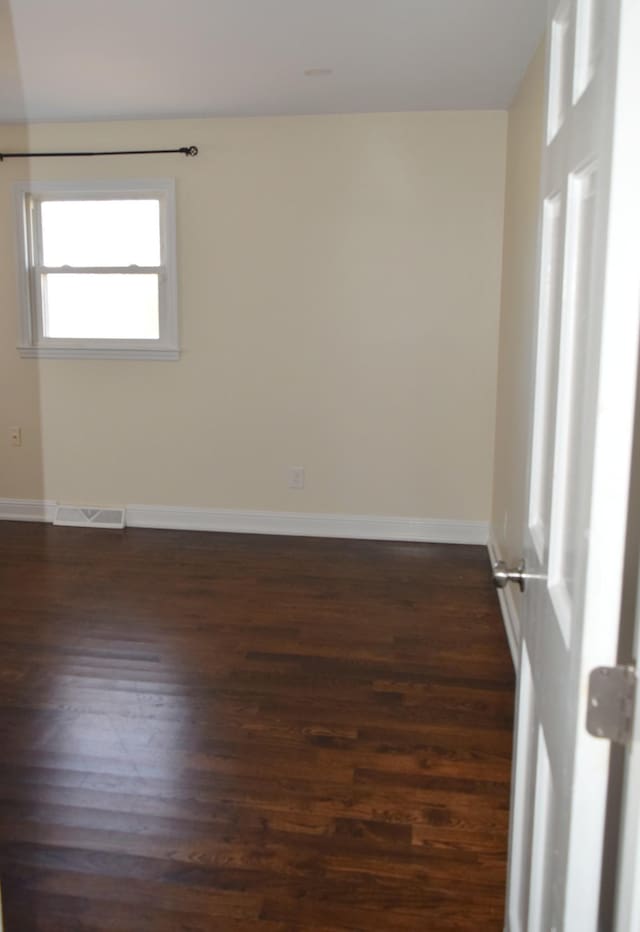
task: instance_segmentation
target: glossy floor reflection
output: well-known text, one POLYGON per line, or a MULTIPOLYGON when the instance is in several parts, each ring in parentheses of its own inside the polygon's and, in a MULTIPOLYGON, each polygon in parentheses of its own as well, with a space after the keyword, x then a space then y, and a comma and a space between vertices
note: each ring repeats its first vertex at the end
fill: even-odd
POLYGON ((483 548, 129 530, 117 532, 0 523, 0 815, 0 861, 6 932, 292 932, 296 930, 502 930, 506 856, 514 676, 483 548))

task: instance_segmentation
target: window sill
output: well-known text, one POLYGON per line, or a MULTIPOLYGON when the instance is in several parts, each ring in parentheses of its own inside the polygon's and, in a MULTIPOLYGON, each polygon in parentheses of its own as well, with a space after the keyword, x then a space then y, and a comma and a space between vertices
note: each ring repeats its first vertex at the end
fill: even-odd
POLYGON ((23 358, 65 359, 102 359, 125 360, 159 360, 174 361, 180 359, 180 353, 178 349, 107 347, 102 348, 76 347, 44 347, 18 346, 18 353, 23 358))

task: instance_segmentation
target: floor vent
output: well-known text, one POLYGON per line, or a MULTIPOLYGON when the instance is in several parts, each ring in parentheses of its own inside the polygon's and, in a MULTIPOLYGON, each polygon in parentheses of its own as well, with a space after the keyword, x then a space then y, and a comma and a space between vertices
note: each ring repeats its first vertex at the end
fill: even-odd
POLYGON ((64 505, 57 505, 53 524, 59 526, 90 527, 120 529, 125 527, 125 509, 120 507, 101 508, 97 507, 84 507, 64 505))

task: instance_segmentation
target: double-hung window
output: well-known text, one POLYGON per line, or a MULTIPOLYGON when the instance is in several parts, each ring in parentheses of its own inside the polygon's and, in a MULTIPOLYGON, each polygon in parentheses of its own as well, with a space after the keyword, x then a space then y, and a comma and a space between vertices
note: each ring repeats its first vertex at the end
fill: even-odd
POLYGON ((174 185, 172 179, 128 182, 53 183, 33 182, 16 185, 21 304, 20 351, 24 356, 63 357, 177 359, 178 347, 174 185))

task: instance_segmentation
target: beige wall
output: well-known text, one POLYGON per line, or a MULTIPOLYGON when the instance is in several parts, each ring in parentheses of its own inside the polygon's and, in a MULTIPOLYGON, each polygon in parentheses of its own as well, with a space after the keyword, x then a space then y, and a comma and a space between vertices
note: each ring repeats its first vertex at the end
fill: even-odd
MULTIPOLYGON (((39 376, 38 366, 27 365, 19 359, 15 347, 17 341, 15 283, 15 244, 11 195, 8 179, 15 176, 11 162, 2 162, 0 166, 0 287, 0 497, 40 499, 44 497, 44 484, 42 470, 42 460, 39 376), (22 426, 23 446, 18 449, 11 447, 9 441, 10 426, 22 426)), ((26 128, 15 127, 10 136, 0 130, 0 151, 22 151, 30 144, 26 128)))
MULTIPOLYGON (((518 94, 509 113, 502 295, 499 353, 494 486, 492 516, 492 537, 506 561, 516 564, 522 555, 527 494, 527 473, 533 356, 535 341, 535 320, 538 214, 543 135, 545 45, 541 44, 529 67, 518 94)), ((520 595, 512 586, 516 599, 520 595)))
MULTIPOLYGON (((43 486, 39 403, 40 397, 37 367, 21 365, 15 351, 16 333, 14 246, 13 216, 6 183, 13 175, 10 162, 2 162, 0 166, 0 498, 10 494, 17 498, 43 498, 43 486), (11 448, 8 440, 8 427, 22 424, 24 431, 24 446, 20 449, 11 448), (5 175, 4 168, 9 168, 9 173, 5 175)), ((0 0, 0 58, 3 87, 12 85, 17 99, 22 99, 19 62, 14 40, 11 10, 8 3, 0 0)), ((5 133, 0 124, 0 153, 8 150, 23 151, 29 146, 29 136, 27 126, 13 127, 10 133, 5 133)))
MULTIPOLYGON (((2 313, 0 440, 0 497, 42 498, 79 503, 155 504, 486 520, 490 509, 507 115, 499 112, 437 113, 326 117, 49 125, 31 126, 28 143, 35 149, 199 145, 201 156, 6 162, 0 167, 0 305, 2 313), (176 176, 182 357, 179 362, 22 360, 16 354, 16 310, 11 183, 28 175, 48 179, 176 176), (306 467, 306 489, 287 490, 287 463, 306 467), (7 427, 23 426, 24 447, 9 449, 7 427)), ((1 148, 25 145, 24 128, 0 127, 1 148)))

